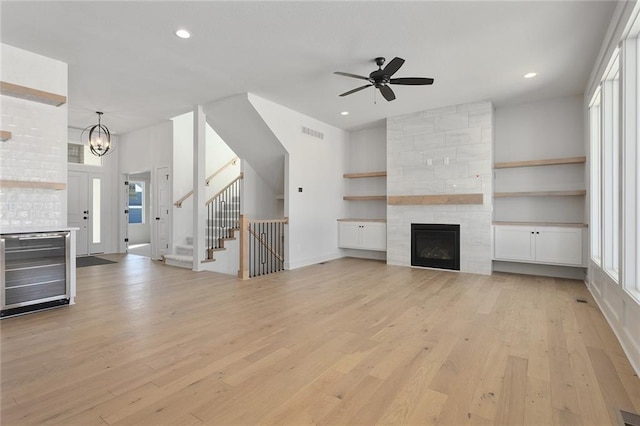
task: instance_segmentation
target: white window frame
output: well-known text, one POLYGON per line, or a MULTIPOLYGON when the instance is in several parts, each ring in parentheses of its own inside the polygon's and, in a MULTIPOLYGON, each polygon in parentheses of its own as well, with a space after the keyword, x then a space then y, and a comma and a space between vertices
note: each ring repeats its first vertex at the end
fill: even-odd
POLYGON ((640 260, 640 244, 638 232, 640 228, 640 175, 640 150, 638 146, 638 128, 640 120, 640 60, 640 42, 637 37, 640 32, 640 19, 627 38, 622 41, 620 48, 621 99, 620 106, 622 112, 620 128, 621 144, 621 172, 620 179, 622 184, 621 191, 622 204, 621 211, 622 238, 621 245, 621 274, 620 281, 624 290, 640 303, 640 283, 638 279, 640 260))
POLYGON ((591 248, 590 253, 592 261, 598 266, 602 266, 602 206, 601 199, 602 195, 601 188, 601 163, 602 135, 601 122, 602 118, 601 113, 601 91, 599 86, 593 96, 589 106, 590 155, 590 220, 591 248))
POLYGON ((619 49, 616 49, 609 63, 602 82, 602 95, 601 99, 602 119, 602 142, 601 147, 602 163, 602 184, 601 188, 602 220, 602 265, 604 270, 615 282, 619 284, 621 227, 620 217, 621 213, 620 202, 621 185, 620 180, 620 153, 621 149, 620 134, 621 111, 620 106, 620 75, 619 68, 620 58, 619 49))

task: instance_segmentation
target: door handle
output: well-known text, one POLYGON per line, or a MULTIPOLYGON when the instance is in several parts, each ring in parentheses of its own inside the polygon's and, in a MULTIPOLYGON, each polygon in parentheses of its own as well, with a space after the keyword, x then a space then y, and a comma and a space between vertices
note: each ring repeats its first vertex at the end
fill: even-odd
POLYGON ((155 220, 160 220, 160 217, 156 217, 155 220))
POLYGON ((82 212, 85 214, 88 214, 89 212, 90 211, 86 210, 82 212))
POLYGON ((86 216, 84 216, 83 219, 85 219, 85 220, 89 218, 86 216))

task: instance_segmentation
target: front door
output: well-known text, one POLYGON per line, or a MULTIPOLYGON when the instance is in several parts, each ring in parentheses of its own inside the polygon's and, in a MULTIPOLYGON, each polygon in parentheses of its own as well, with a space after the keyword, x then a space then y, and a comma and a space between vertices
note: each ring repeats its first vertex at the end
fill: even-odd
POLYGON ((78 228, 76 236, 76 253, 78 256, 104 252, 104 247, 102 227, 102 207, 103 179, 102 174, 77 171, 68 171, 68 226, 78 228))

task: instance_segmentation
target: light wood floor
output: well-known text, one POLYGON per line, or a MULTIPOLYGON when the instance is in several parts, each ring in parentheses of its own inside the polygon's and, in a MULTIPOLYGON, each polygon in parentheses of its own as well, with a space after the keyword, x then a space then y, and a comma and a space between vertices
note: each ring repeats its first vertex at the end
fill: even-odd
POLYGON ((616 409, 640 412, 640 382, 587 290, 579 281, 497 274, 492 277, 388 266, 381 262, 344 259, 243 282, 222 275, 190 272, 131 255, 110 257, 120 263, 79 268, 77 305, 0 321, 2 425, 59 424, 70 425, 151 424, 404 424, 607 425, 616 423, 616 409), (576 303, 576 298, 587 298, 588 304, 576 303))

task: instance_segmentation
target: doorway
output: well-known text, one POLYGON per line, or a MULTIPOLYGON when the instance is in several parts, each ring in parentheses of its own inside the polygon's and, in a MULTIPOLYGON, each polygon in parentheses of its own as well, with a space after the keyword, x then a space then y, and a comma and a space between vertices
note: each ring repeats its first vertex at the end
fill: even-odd
POLYGON ((68 171, 68 226, 78 228, 76 235, 76 255, 81 256, 104 253, 102 210, 103 202, 103 174, 79 171, 68 171))
POLYGON ((148 257, 152 257, 151 232, 151 171, 128 174, 128 213, 127 234, 128 242, 127 253, 148 257))

